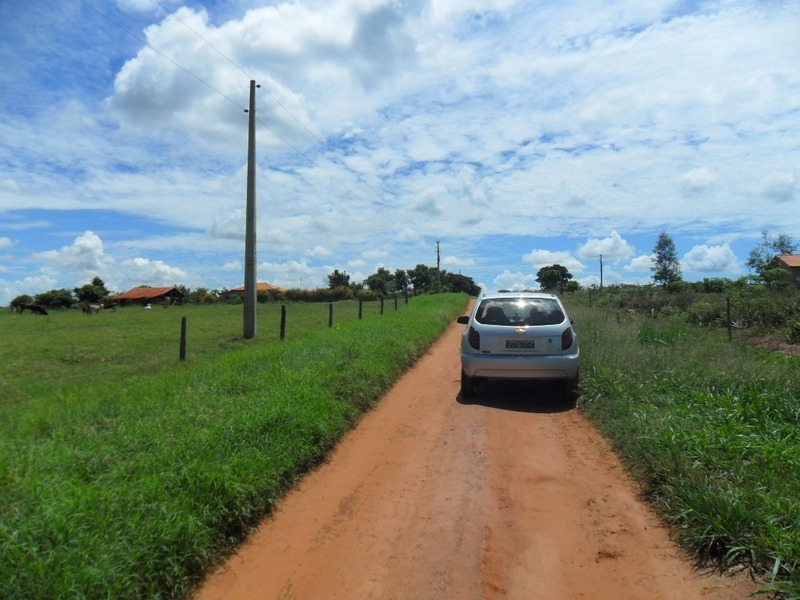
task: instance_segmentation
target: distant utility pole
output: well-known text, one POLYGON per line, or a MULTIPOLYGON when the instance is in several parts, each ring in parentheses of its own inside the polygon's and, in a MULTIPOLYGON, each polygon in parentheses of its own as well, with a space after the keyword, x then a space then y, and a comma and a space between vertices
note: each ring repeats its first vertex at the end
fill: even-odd
POLYGON ((250 84, 249 109, 249 122, 247 178, 245 246, 243 337, 247 339, 255 337, 257 325, 256 307, 257 295, 256 240, 256 190, 255 186, 256 164, 255 152, 256 148, 256 136, 255 125, 256 121, 255 98, 256 82, 251 79, 250 84))
POLYGON ((440 264, 440 242, 438 241, 436 242, 437 246, 437 292, 441 292, 441 287, 440 264))
POLYGON ((600 290, 602 290, 603 286, 603 256, 601 253, 599 257, 600 261, 600 290))

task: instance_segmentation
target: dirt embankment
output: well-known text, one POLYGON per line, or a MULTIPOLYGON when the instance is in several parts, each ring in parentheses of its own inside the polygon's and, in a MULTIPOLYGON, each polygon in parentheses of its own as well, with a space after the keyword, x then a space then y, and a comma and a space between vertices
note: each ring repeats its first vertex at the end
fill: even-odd
POLYGON ((228 563, 209 579, 197 595, 200 600, 310 599, 590 599, 595 600, 740 599, 753 590, 749 582, 696 573, 637 495, 637 490, 604 440, 581 414, 557 402, 557 388, 496 383, 479 388, 473 403, 460 403, 458 341, 463 326, 454 325, 341 444, 328 462, 306 478, 228 563))

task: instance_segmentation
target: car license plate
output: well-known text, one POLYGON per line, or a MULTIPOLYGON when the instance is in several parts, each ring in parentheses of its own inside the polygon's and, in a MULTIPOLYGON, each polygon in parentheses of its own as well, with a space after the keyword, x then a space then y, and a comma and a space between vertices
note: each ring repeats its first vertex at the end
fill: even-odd
POLYGON ((505 347, 506 349, 515 350, 531 350, 535 348, 535 341, 531 340, 506 340, 505 347))

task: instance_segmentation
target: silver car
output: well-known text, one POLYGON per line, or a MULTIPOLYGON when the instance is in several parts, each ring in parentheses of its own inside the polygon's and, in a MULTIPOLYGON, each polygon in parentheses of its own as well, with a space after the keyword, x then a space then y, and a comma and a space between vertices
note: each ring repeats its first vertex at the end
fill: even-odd
POLYGON ((560 299, 553 294, 532 292, 500 292, 491 294, 482 294, 477 300, 470 315, 457 317, 458 322, 467 325, 461 340, 461 395, 465 398, 472 397, 476 383, 486 379, 518 379, 563 380, 568 397, 573 401, 577 399, 579 379, 579 345, 572 323, 560 299))

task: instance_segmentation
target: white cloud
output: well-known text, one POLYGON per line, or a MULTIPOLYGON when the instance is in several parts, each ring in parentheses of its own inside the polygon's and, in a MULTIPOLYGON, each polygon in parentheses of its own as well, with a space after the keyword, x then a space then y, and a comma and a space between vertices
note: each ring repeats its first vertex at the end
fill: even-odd
POLYGON ((134 285, 144 284, 145 285, 169 285, 187 281, 189 275, 182 269, 168 265, 160 260, 152 260, 142 257, 123 260, 119 266, 119 272, 124 273, 124 279, 130 282, 134 285))
POLYGON ((175 0, 116 0, 122 25, 144 33, 157 52, 120 31, 108 35, 109 23, 91 12, 63 8, 33 12, 23 0, 9 0, 8 18, 0 24, 0 39, 16 50, 4 64, 0 98, 0 153, 5 161, 0 189, 0 232, 14 238, 4 278, 19 281, 28 273, 55 273, 61 287, 111 272, 125 260, 141 257, 178 269, 212 287, 237 285, 243 235, 247 118, 243 111, 251 76, 262 85, 257 94, 259 255, 280 266, 306 259, 303 286, 323 278, 321 259, 369 273, 378 262, 392 269, 432 262, 432 240, 441 240, 451 258, 470 261, 467 274, 489 283, 527 254, 525 270, 558 262, 575 274, 596 273, 598 255, 604 256, 606 281, 617 267, 622 281, 649 274, 649 256, 635 257, 667 223, 676 242, 727 244, 737 254, 763 230, 800 231, 800 212, 788 208, 799 197, 796 142, 800 134, 799 3, 593 2, 526 3, 515 0, 325 0, 256 1, 183 6, 175 0), (107 247, 82 243, 51 251, 83 230, 98 232, 107 247))
POLYGON ((521 272, 517 272, 513 273, 506 270, 493 279, 494 289, 507 289, 513 291, 520 291, 526 289, 538 289, 539 285, 534 274, 525 274, 521 272))
POLYGON ((650 271, 653 265, 653 255, 640 255, 632 260, 625 268, 628 271, 640 272, 645 271, 650 271))
POLYGON ((727 245, 723 244, 718 246, 698 245, 694 246, 690 251, 686 253, 681 261, 682 268, 688 272, 699 272, 703 273, 724 272, 737 272, 739 269, 739 263, 732 249, 727 245))
POLYGON ((698 193, 703 191, 712 186, 718 178, 711 170, 706 167, 702 167, 686 172, 679 177, 680 184, 683 190, 688 193, 698 193))
POLYGON ((441 264, 445 266, 454 267, 466 267, 475 265, 475 260, 470 258, 468 259, 461 258, 451 255, 441 258, 441 264))
POLYGON ((314 257, 324 257, 331 256, 332 252, 328 249, 321 246, 317 246, 307 251, 307 255, 314 257))
POLYGON ((635 253, 635 249, 615 231, 612 231, 609 237, 601 239, 590 239, 578 249, 578 256, 587 260, 597 260, 602 255, 604 261, 616 261, 625 260, 631 257, 635 253))
POLYGON ((50 250, 37 253, 32 257, 54 267, 86 273, 104 273, 114 264, 114 259, 105 254, 102 239, 92 231, 87 231, 75 239, 72 245, 63 247, 59 250, 50 250))
POLYGON ((766 197, 782 202, 788 202, 794 199, 798 192, 798 181, 796 175, 789 173, 771 173, 764 184, 762 194, 766 197))
POLYGON ((585 269, 585 265, 575 258, 571 253, 564 251, 553 251, 541 249, 535 249, 522 257, 523 261, 530 264, 537 269, 554 264, 559 264, 567 268, 573 275, 581 272, 585 269))
POLYGON ((14 244, 13 240, 10 239, 12 238, 6 237, 0 237, 0 249, 11 248, 14 244))

